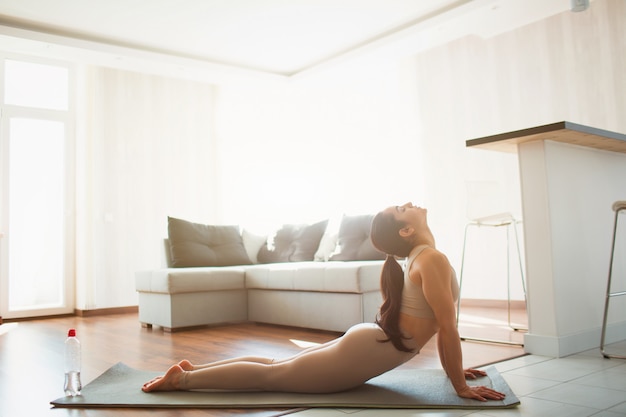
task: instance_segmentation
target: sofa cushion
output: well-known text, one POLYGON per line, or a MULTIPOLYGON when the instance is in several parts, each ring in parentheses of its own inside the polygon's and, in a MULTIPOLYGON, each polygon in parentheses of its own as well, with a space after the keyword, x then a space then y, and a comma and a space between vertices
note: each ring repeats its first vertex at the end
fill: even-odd
POLYGON ((384 254, 375 249, 370 239, 370 231, 373 215, 359 215, 357 216, 343 216, 341 223, 337 243, 335 250, 329 259, 333 261, 377 260, 381 260, 385 258, 384 254))
POLYGON ((305 261, 313 261, 315 253, 319 247, 320 241, 326 228, 328 221, 326 220, 310 225, 285 225, 272 236, 267 241, 260 249, 257 258, 260 263, 298 262, 305 261))
POLYGON ((140 292, 174 294, 185 293, 194 293, 212 291, 245 290, 245 267, 241 266, 229 266, 227 267, 210 267, 170 268, 147 271, 140 271, 136 273, 136 290, 140 292))
POLYGON ((383 262, 379 261, 330 262, 313 262, 283 263, 245 266, 246 288, 251 289, 323 292, 348 293, 357 293, 376 292, 380 290, 380 278, 383 262))
POLYGON ((180 219, 168 217, 168 231, 171 259, 171 266, 176 267, 227 266, 232 265, 246 265, 251 263, 244 247, 238 226, 216 226, 194 223, 180 219))

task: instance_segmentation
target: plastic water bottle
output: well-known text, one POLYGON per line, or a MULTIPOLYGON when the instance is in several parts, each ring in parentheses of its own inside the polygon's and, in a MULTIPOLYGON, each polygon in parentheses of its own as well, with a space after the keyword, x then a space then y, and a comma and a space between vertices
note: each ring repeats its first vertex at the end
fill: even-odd
POLYGON ((66 396, 77 396, 81 394, 82 386, 80 377, 81 359, 81 348, 80 341, 76 338, 76 329, 70 329, 68 332, 68 336, 65 342, 65 377, 64 390, 66 396))

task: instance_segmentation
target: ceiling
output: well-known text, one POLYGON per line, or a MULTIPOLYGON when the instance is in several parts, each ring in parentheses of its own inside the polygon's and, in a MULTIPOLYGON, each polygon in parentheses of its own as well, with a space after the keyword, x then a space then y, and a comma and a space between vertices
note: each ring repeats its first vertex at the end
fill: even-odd
MULTIPOLYGON (((569 8, 569 0, 255 0, 0 0, 0 49, 9 48, 14 41, 13 49, 28 50, 25 40, 42 44, 48 49, 57 47, 57 52, 68 49, 114 54, 117 59, 159 57, 177 61, 178 66, 198 65, 218 67, 282 77, 289 77, 329 63, 361 51, 387 45, 430 30, 429 41, 433 41, 433 31, 459 37, 458 22, 461 17, 487 15, 492 25, 501 26, 492 30, 503 31, 569 8)), ((412 38, 412 46, 424 45, 421 41, 412 38)))

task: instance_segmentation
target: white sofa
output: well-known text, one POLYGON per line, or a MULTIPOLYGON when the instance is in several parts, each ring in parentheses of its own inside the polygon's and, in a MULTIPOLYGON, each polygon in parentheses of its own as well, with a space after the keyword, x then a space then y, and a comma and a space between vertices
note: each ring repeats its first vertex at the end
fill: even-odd
MULTIPOLYGON (((350 228, 346 226, 337 236, 330 237, 331 245, 318 237, 313 260, 285 261, 285 251, 279 253, 280 262, 258 263, 255 254, 264 255, 265 261, 272 260, 275 253, 268 255, 267 240, 262 238, 261 248, 242 238, 242 247, 247 254, 242 265, 173 267, 170 244, 175 234, 170 227, 170 239, 166 240, 167 268, 136 272, 136 288, 139 298, 139 321, 145 326, 157 325, 168 331, 197 326, 247 321, 342 332, 357 323, 374 321, 382 300, 379 283, 383 260, 362 260, 358 258, 374 258, 369 247, 369 228, 366 238, 359 237, 358 250, 361 255, 355 255, 354 250, 347 255, 347 239, 341 239, 341 232, 350 228), (333 257, 330 251, 322 255, 324 245, 335 248, 343 245, 342 255, 333 257)), ((299 259, 293 253, 302 254, 302 250, 294 250, 292 241, 289 251, 291 259, 299 259)), ((342 220, 342 226, 350 220, 354 222, 355 216, 342 220)), ((185 248, 192 252, 198 248, 186 245, 185 248)), ((212 259, 224 259, 211 253, 212 259)), ((230 248, 229 256, 237 249, 230 248)), ((349 246, 355 247, 353 238, 349 246)), ((362 215, 358 220, 363 223, 362 215)))
POLYGON ((180 328, 221 323, 249 321, 343 332, 354 324, 374 321, 381 299, 379 284, 382 261, 341 261, 319 262, 302 262, 266 264, 226 267, 171 268, 136 272, 136 288, 139 294, 139 321, 146 326, 158 325, 169 331, 180 328))

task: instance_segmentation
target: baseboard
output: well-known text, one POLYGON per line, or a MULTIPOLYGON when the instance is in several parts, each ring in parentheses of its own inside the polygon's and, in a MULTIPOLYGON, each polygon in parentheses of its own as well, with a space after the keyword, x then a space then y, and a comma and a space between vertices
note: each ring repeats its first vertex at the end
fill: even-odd
MULTIPOLYGON (((129 314, 138 313, 138 306, 130 306, 126 307, 121 307, 85 310, 79 309, 75 309, 73 313, 62 314, 41 316, 33 316, 3 319, 6 323, 13 322, 28 321, 46 319, 69 317, 73 316, 84 317, 118 314, 129 314)), ((1 320, 0 324, 2 324, 1 320)))
MULTIPOLYGON (((532 354, 542 356, 555 357, 559 358, 583 352, 589 350, 599 348, 601 339, 601 328, 599 327, 573 334, 560 336, 547 336, 530 333, 524 335, 524 347, 526 352, 532 354)), ((608 326, 606 344, 609 344, 622 341, 621 337, 626 331, 626 322, 620 322, 608 326)))
POLYGON ((81 317, 89 317, 107 315, 119 314, 123 314, 138 313, 138 306, 128 306, 126 307, 120 307, 106 308, 85 310, 81 309, 75 309, 74 312, 75 315, 81 317))

